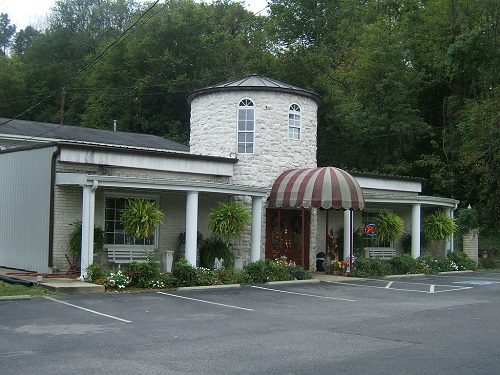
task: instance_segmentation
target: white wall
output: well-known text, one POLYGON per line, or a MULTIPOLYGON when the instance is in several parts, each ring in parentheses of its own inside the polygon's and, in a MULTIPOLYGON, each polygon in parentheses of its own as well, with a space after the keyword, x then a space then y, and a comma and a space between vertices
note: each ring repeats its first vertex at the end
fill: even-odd
POLYGON ((45 148, 0 154, 0 169, 1 173, 0 184, 0 265, 15 268, 45 272, 49 272, 48 261, 51 180, 51 160, 55 147, 45 148))

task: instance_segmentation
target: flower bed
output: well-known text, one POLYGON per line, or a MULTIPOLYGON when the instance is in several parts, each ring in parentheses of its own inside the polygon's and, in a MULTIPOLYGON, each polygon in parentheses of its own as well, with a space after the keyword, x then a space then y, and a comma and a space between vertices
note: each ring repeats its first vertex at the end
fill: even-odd
POLYGON ((158 261, 151 253, 145 263, 132 263, 122 270, 103 270, 97 265, 93 265, 88 268, 88 279, 94 283, 104 285, 107 290, 123 290, 127 288, 156 289, 165 289, 178 287, 252 283, 257 283, 271 281, 312 279, 311 273, 284 258, 273 260, 262 260, 248 263, 243 269, 225 268, 216 270, 200 267, 196 268, 190 265, 186 259, 182 258, 173 266, 172 273, 161 272, 158 261))

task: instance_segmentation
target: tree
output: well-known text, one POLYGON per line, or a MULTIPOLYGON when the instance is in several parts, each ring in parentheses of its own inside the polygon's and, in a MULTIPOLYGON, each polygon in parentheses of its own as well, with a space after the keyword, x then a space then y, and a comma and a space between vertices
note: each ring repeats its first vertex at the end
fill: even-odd
POLYGON ((10 20, 7 13, 0 13, 0 54, 6 55, 7 51, 11 44, 11 40, 16 31, 16 26, 10 24, 10 20))
POLYGON ((12 47, 12 53, 19 56, 23 56, 26 51, 36 38, 40 36, 40 32, 31 26, 27 26, 26 28, 16 33, 12 47))

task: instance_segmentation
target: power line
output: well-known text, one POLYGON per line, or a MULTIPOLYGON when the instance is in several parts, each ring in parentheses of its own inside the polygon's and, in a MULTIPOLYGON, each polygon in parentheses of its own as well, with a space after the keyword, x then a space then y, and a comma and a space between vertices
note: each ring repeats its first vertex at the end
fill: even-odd
POLYGON ((153 9, 160 0, 156 0, 155 2, 144 11, 134 23, 127 28, 112 42, 100 53, 96 56, 88 63, 67 79, 65 83, 59 88, 51 92, 36 104, 32 106, 10 119, 0 124, 0 126, 4 125, 20 117, 34 109, 42 104, 56 94, 64 90, 65 86, 68 86, 72 82, 81 74, 98 62, 102 58, 117 44, 127 37, 126 34, 139 23, 142 18, 153 9))
MULTIPOLYGON (((108 53, 111 48, 132 34, 125 36, 125 34, 137 24, 160 0, 156 0, 146 11, 142 13, 140 17, 117 38, 104 50, 90 62, 81 69, 66 81, 66 83, 57 90, 54 90, 40 101, 26 110, 12 118, 0 124, 0 127, 16 119, 40 105, 60 91, 76 79, 76 77, 95 64, 108 53)), ((220 35, 206 46, 208 47, 236 30, 242 25, 254 18, 272 5, 275 0, 272 0, 263 8, 257 12, 252 13, 237 25, 232 27, 220 35)), ((65 125, 62 124, 52 129, 37 135, 24 138, 20 143, 15 143, 12 147, 19 145, 31 139, 36 138, 49 133, 65 125)), ((194 56, 196 52, 194 52, 177 61, 168 68, 171 69, 175 67, 184 61, 194 56)), ((167 70, 163 70, 155 76, 149 78, 145 83, 148 83, 162 75, 167 70)), ((140 26, 144 25, 147 21, 160 12, 160 10, 143 22, 140 26)), ((124 97, 130 94, 130 91, 121 95, 117 95, 117 98, 124 97)), ((141 85, 141 88, 152 87, 152 86, 141 85)), ((136 90, 140 88, 136 86, 130 89, 136 90)), ((111 103, 116 102, 116 99, 112 99, 111 103)))

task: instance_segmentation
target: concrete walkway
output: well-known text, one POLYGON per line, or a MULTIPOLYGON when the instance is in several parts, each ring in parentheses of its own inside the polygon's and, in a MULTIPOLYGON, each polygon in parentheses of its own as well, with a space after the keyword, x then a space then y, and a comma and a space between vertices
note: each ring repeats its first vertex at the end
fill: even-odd
MULTIPOLYGON (((62 277, 43 277, 39 285, 46 288, 65 294, 80 294, 101 293, 105 291, 104 286, 93 284, 94 283, 80 281, 74 278, 60 276, 62 277)), ((37 284, 37 274, 18 270, 4 268, 0 268, 0 275, 2 275, 17 279, 34 282, 32 283, 37 284)))

